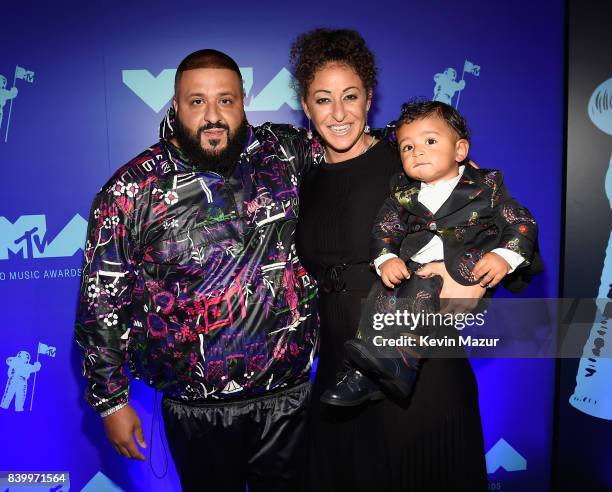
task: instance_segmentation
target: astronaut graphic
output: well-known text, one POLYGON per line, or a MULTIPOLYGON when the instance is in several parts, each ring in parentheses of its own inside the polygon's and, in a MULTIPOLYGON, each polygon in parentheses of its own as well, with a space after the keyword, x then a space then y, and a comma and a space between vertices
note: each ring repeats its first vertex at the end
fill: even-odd
POLYGON ((19 351, 15 357, 8 357, 6 362, 9 367, 8 372, 8 381, 6 385, 4 394, 0 403, 0 407, 4 409, 8 409, 13 399, 16 413, 23 411, 27 393, 28 385, 28 380, 31 374, 40 370, 41 365, 38 361, 30 365, 30 354, 26 351, 19 351))
POLYGON ((36 380, 36 375, 42 366, 38 360, 41 354, 55 358, 57 350, 56 347, 39 342, 37 352, 37 359, 32 365, 30 362, 30 354, 26 351, 19 351, 15 357, 9 357, 6 362, 9 367, 8 372, 8 380, 6 385, 4 394, 0 403, 0 408, 9 409, 11 403, 14 399, 15 412, 20 412, 24 410, 24 405, 28 389, 28 381, 32 373, 34 373, 34 379, 32 387, 30 405, 30 412, 32 409, 36 380))
MULTIPOLYGON (((612 388, 610 384, 612 377, 612 335, 610 329, 612 318, 612 232, 611 230, 603 265, 598 294, 596 317, 591 329, 590 335, 584 347, 576 378, 576 387, 569 401, 572 406, 586 414, 608 420, 612 420, 612 388)), ((612 136, 612 77, 595 89, 587 107, 592 123, 605 133, 612 136)), ((612 210, 612 156, 611 154, 605 179, 605 191, 612 210)))
POLYGON ((11 89, 6 89, 8 81, 5 76, 0 75, 0 128, 2 128, 4 108, 7 101, 10 101, 10 103, 6 125, 5 136, 4 141, 7 142, 13 103, 18 94, 18 91, 16 85, 17 80, 22 80, 29 83, 34 83, 34 72, 26 69, 20 66, 16 66, 14 75, 13 86, 11 89))
POLYGON ((442 102, 452 106, 452 99, 457 91, 460 91, 464 89, 466 84, 464 80, 456 81, 457 73, 453 68, 448 68, 442 73, 438 73, 433 77, 436 84, 434 88, 434 95, 433 100, 442 102))
POLYGON ((457 108, 459 103, 460 94, 466 85, 464 78, 466 73, 469 73, 475 76, 479 76, 481 67, 465 59, 461 80, 457 81, 457 73, 455 69, 449 67, 442 72, 434 75, 434 80, 436 83, 434 90, 433 101, 439 101, 452 106, 452 100, 456 93, 458 93, 455 108, 457 108))
POLYGON ((2 127, 3 119, 3 112, 6 102, 13 99, 17 97, 18 91, 16 87, 13 87, 9 90, 6 89, 7 83, 7 78, 0 74, 0 128, 2 127))

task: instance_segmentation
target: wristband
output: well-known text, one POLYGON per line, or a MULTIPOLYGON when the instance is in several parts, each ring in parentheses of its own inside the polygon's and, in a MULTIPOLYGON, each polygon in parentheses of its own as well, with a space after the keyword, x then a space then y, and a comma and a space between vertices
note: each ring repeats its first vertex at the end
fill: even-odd
POLYGON ((128 403, 124 402, 100 413, 100 416, 103 418, 108 416, 114 413, 128 405, 128 403))

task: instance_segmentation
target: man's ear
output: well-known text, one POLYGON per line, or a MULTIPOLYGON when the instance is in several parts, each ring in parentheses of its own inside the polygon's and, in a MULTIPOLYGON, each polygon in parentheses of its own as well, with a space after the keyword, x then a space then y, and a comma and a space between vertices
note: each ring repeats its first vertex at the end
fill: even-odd
POLYGON ((455 158, 456 162, 460 162, 464 161, 467 157, 469 152, 469 144, 468 140, 464 139, 460 139, 456 142, 455 151, 455 158))
POLYGON ((173 96, 172 103, 173 108, 175 111, 176 113, 178 105, 177 103, 176 96, 177 95, 173 96))

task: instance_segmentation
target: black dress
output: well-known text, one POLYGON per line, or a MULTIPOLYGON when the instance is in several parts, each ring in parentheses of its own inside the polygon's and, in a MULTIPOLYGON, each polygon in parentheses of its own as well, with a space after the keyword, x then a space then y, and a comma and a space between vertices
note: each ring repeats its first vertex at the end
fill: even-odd
POLYGON ((403 407, 388 399, 348 408, 327 406, 319 402, 320 394, 333 384, 345 358, 343 344, 355 335, 359 320, 361 303, 378 277, 367 268, 372 226, 378 210, 388 195, 390 178, 402 168, 396 153, 386 141, 381 141, 363 155, 337 164, 323 163, 305 177, 300 196, 300 217, 297 232, 298 253, 304 265, 329 292, 320 291, 321 339, 308 434, 308 455, 304 481, 305 491, 411 491, 459 490, 482 491, 487 489, 484 448, 478 403, 477 383, 468 359, 431 359, 424 362, 410 402, 403 407))

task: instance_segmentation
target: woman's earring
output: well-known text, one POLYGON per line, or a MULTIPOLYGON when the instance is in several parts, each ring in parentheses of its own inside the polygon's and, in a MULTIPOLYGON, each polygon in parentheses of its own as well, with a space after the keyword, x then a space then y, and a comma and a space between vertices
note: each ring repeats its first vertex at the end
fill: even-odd
POLYGON ((313 136, 311 129, 311 121, 312 120, 308 119, 308 125, 307 138, 308 140, 312 140, 313 136))
POLYGON ((364 132, 365 134, 369 134, 370 130, 370 127, 367 121, 368 121, 368 115, 366 111, 366 123, 364 128, 364 132))

